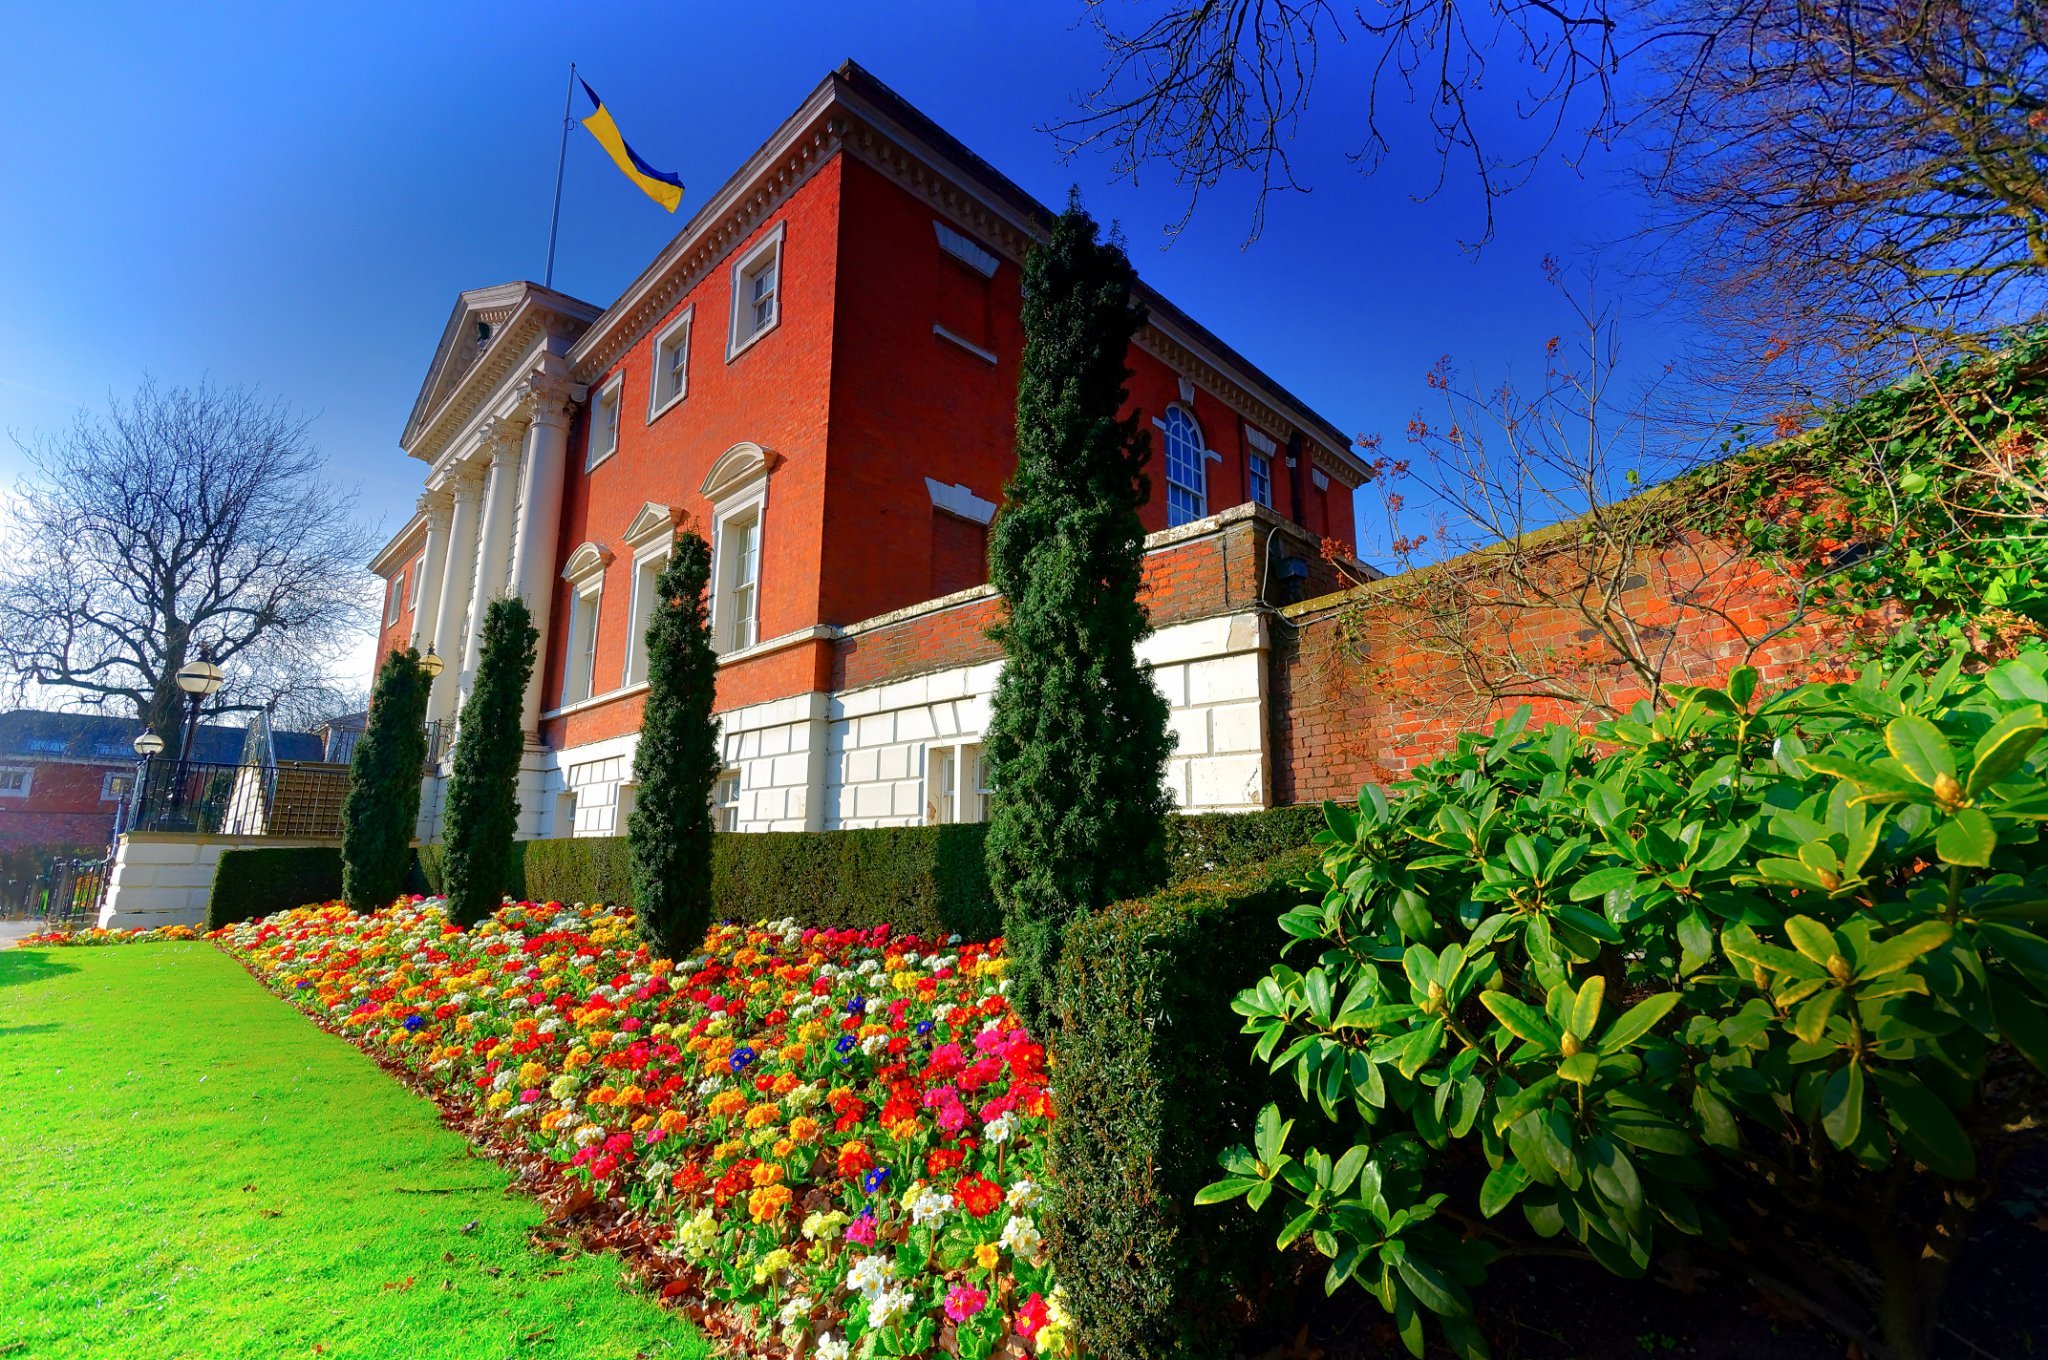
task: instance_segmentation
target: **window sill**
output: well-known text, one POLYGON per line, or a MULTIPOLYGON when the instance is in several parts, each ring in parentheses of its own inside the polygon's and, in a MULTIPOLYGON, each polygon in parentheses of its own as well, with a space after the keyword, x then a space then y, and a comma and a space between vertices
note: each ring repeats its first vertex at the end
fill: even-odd
POLYGON ((662 416, 682 403, 687 398, 687 388, 661 404, 650 409, 646 418, 646 424, 651 425, 662 416))
POLYGON ((725 361, 730 364, 756 344, 779 328, 780 316, 778 305, 775 319, 743 340, 735 344, 729 342, 725 361))

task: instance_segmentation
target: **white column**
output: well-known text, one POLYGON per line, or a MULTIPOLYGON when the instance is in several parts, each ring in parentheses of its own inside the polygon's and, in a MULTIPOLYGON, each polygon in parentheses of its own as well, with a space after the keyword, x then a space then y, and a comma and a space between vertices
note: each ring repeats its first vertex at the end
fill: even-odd
POLYGON ((409 644, 414 649, 424 651, 434 640, 439 600, 444 588, 452 499, 445 489, 424 493, 418 500, 418 508, 427 520, 426 540, 415 595, 417 601, 409 644))
POLYGON ((468 631, 462 663, 462 690, 466 693, 478 662, 484 615, 489 603, 505 593, 508 578, 520 447, 516 428, 504 427, 491 431, 488 481, 484 496, 477 565, 468 612, 468 631))
POLYGON ((522 393, 530 419, 526 436, 525 472, 510 592, 526 602, 539 638, 536 664, 526 689, 523 727, 530 734, 537 734, 552 601, 555 592, 561 509, 571 411, 569 383, 559 378, 536 374, 523 385, 522 393))
POLYGON ((456 465, 447 481, 453 504, 445 569, 431 636, 437 653, 444 659, 444 671, 435 679, 430 695, 428 717, 437 721, 453 717, 461 687, 462 648, 476 566, 480 502, 483 488, 482 471, 474 462, 456 465))

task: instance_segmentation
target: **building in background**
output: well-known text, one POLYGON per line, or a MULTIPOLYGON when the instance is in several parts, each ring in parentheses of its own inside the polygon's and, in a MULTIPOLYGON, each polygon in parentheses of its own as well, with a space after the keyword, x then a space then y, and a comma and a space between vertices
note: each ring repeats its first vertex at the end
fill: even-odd
MULTIPOLYGON (((527 602, 543 640, 526 708, 521 835, 599 835, 623 832, 646 674, 643 640, 655 579, 679 523, 713 543, 712 626, 721 658, 717 701, 728 769, 718 786, 719 825, 730 830, 806 830, 980 819, 989 789, 979 746, 1000 656, 984 634, 1000 606, 986 582, 987 533, 1013 464, 1014 399, 1022 350, 1020 266, 1052 213, 865 72, 850 63, 826 78, 614 302, 601 308, 525 282, 475 289, 457 299, 400 440, 425 480, 417 512, 371 564, 383 581, 381 648, 430 645, 447 661, 431 695, 429 721, 453 720, 472 677, 485 606, 508 592, 527 602)), ((1168 778, 1178 805, 1193 811, 1266 807, 1274 786, 1268 675, 1276 602, 1332 587, 1353 537, 1351 491, 1369 476, 1342 432, 1165 299, 1140 288, 1151 318, 1130 351, 1132 407, 1152 429, 1146 599, 1158 632, 1144 652, 1170 701, 1178 744, 1168 778)), ((446 762, 429 779, 422 829, 434 830, 446 762)))
MULTIPOLYGON (((0 849, 99 849, 111 842, 119 810, 133 790, 139 763, 132 746, 142 727, 138 720, 96 714, 16 710, 0 714, 0 849)), ((194 742, 193 762, 237 766, 249 745, 248 729, 203 723, 194 742)), ((272 760, 320 761, 320 743, 309 733, 269 733, 269 755, 272 760)))

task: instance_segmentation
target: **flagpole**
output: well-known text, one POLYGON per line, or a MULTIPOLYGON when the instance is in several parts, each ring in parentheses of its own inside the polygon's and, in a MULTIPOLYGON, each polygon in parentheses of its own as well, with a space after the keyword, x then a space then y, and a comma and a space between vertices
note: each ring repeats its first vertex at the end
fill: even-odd
POLYGON ((572 62, 569 68, 568 86, 565 92, 565 103, 549 237, 543 287, 551 288, 560 210, 562 186, 569 127, 572 121, 573 95, 576 78, 576 65, 572 62))

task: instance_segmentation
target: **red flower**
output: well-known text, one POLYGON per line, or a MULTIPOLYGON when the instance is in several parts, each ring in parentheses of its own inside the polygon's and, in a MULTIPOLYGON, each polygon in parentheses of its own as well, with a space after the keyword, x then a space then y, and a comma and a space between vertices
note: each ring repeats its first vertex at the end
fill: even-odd
POLYGON ((961 1179, 955 1187, 954 1196, 957 1203, 975 1218, 984 1218, 1001 1206, 1004 1201, 1004 1192, 999 1186, 976 1174, 969 1174, 961 1179))

